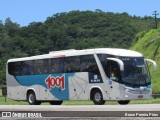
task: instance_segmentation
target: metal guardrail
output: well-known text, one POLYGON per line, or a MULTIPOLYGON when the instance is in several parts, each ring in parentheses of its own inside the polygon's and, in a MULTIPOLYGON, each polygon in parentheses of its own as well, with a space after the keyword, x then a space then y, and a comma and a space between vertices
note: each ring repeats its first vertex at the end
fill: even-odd
POLYGON ((2 87, 2 96, 7 96, 7 87, 2 87))
POLYGON ((152 94, 152 96, 156 98, 159 97, 160 97, 160 94, 152 94))
MULTIPOLYGON (((6 103, 7 91, 7 87, 3 87, 1 88, 2 90, 2 96, 5 97, 5 101, 6 103)), ((0 97, 1 97, 1 96, 0 95, 0 97)))

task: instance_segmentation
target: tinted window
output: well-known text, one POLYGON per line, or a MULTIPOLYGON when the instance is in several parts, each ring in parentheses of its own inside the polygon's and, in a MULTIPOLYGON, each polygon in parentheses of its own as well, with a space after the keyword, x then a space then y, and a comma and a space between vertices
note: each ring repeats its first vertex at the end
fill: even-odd
POLYGON ((115 56, 107 54, 98 54, 98 57, 101 62, 103 68, 108 78, 109 77, 110 77, 109 71, 109 67, 110 63, 108 62, 107 58, 115 58, 115 56))
POLYGON ((22 75, 30 75, 35 74, 33 61, 25 61, 21 62, 22 70, 21 68, 22 75))
POLYGON ((107 55, 105 54, 98 54, 98 57, 101 62, 101 63, 103 67, 104 71, 106 71, 107 67, 107 55))
POLYGON ((34 63, 34 71, 35 73, 33 74, 46 74, 50 71, 48 69, 49 63, 49 59, 44 59, 42 60, 35 60, 34 63))
POLYGON ((65 65, 64 70, 66 73, 69 72, 80 72, 80 60, 79 56, 75 56, 73 57, 69 57, 65 58, 65 65))
POLYGON ((30 61, 14 62, 8 63, 8 70, 9 74, 16 75, 26 75, 41 74, 59 73, 62 73, 63 71, 63 58, 56 58, 54 59, 45 59, 41 60, 43 59, 38 60, 30 61))
POLYGON ((34 66, 35 74, 42 74, 43 70, 43 60, 37 60, 35 61, 34 62, 34 66))
POLYGON ((80 56, 81 62, 80 67, 80 71, 83 72, 89 72, 94 73, 99 75, 100 74, 97 64, 93 55, 82 55, 84 56, 80 56))
POLYGON ((13 74, 14 70, 14 64, 12 63, 8 63, 8 72, 9 74, 13 74))
POLYGON ((66 57, 64 62, 64 58, 58 58, 46 59, 40 60, 28 61, 16 62, 8 63, 8 68, 9 74, 16 75, 25 75, 42 74, 48 74, 61 73, 66 72, 64 73, 75 72, 89 72, 94 73, 99 75, 100 74, 99 71, 97 64, 93 55, 81 55, 83 56, 66 57))
POLYGON ((62 58, 54 58, 50 60, 49 73, 62 73, 63 71, 63 67, 64 69, 63 64, 64 59, 62 58))
POLYGON ((49 72, 49 59, 44 59, 43 62, 43 74, 48 74, 49 72))
POLYGON ((9 74, 20 75, 21 73, 21 62, 12 62, 8 64, 8 70, 9 74))

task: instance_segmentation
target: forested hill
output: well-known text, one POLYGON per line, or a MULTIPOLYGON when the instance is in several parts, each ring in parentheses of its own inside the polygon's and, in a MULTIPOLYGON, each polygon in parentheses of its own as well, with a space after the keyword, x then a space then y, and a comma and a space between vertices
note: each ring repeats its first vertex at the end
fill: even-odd
POLYGON ((0 80, 5 80, 5 64, 8 59, 18 57, 29 56, 47 53, 50 51, 66 49, 80 49, 100 47, 108 47, 129 48, 131 45, 134 37, 138 32, 151 29, 153 26, 153 21, 154 21, 152 17, 141 17, 131 16, 126 13, 122 13, 120 14, 116 13, 104 12, 100 10, 96 10, 95 12, 89 11, 72 11, 68 13, 57 13, 52 16, 47 18, 45 22, 31 22, 28 26, 22 27, 17 23, 13 23, 8 17, 4 23, 0 22, 0 76, 0 80))
POLYGON ((137 34, 134 41, 135 42, 133 46, 130 49, 141 52, 144 56, 146 58, 152 59, 152 60, 156 61, 158 68, 155 72, 153 69, 153 65, 151 64, 150 63, 151 74, 151 78, 153 85, 153 92, 156 93, 160 93, 160 66, 159 68, 160 64, 160 29, 156 30, 151 30, 148 32, 144 32, 144 31, 137 34))

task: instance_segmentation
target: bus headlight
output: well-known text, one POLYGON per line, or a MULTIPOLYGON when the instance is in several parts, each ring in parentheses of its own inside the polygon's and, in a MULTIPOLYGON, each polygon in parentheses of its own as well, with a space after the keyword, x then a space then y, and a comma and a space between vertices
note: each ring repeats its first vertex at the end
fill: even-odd
POLYGON ((128 92, 129 90, 130 89, 125 89, 125 92, 128 92))

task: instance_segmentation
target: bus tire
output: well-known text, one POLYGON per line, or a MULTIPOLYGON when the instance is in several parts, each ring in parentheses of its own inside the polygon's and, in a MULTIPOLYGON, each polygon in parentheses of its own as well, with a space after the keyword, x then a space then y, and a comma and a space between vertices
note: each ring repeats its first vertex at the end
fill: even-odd
POLYGON ((34 92, 32 91, 30 91, 27 95, 27 100, 30 105, 40 105, 41 103, 41 102, 36 100, 36 96, 34 92))
POLYGON ((97 105, 101 105, 105 104, 105 101, 103 100, 103 96, 100 90, 97 89, 93 91, 91 95, 91 97, 93 101, 94 104, 97 105))
POLYGON ((122 100, 117 102, 121 105, 125 105, 129 104, 130 100, 122 100))
POLYGON ((52 105, 60 105, 64 102, 62 101, 50 101, 49 103, 52 105))

